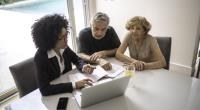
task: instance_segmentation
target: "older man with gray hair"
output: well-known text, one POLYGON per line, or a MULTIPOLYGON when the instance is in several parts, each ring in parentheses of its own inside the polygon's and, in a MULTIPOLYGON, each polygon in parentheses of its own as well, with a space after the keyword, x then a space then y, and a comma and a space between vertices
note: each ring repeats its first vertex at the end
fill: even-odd
POLYGON ((101 66, 106 70, 108 70, 112 69, 112 65, 104 58, 109 57, 115 56, 116 51, 117 49, 120 45, 121 44, 117 34, 113 28, 114 27, 109 26, 109 18, 106 13, 99 12, 95 14, 91 21, 90 26, 80 31, 79 36, 79 56, 86 61, 93 63, 99 64, 101 66))

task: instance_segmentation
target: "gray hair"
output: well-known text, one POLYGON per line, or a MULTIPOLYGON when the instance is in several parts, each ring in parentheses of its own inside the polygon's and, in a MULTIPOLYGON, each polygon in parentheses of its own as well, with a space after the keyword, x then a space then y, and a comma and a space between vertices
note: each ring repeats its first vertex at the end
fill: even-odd
POLYGON ((97 12, 93 17, 91 21, 91 23, 92 23, 100 21, 106 21, 109 25, 109 18, 107 14, 101 12, 97 12))

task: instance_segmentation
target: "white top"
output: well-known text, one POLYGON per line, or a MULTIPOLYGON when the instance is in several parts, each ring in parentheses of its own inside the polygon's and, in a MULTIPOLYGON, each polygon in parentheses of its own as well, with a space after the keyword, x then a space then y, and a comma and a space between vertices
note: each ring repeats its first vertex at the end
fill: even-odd
POLYGON ((60 69, 61 74, 60 72, 61 75, 64 70, 65 68, 64 60, 61 61, 61 59, 64 59, 62 55, 64 51, 64 49, 60 49, 60 54, 62 58, 60 58, 60 55, 59 57, 53 49, 52 49, 48 51, 47 50, 47 54, 49 59, 52 58, 56 56, 56 57, 58 60, 59 65, 60 69))
MULTIPOLYGON (((60 73, 61 72, 60 74, 61 76, 65 68, 65 64, 64 59, 62 55, 63 55, 64 49, 60 49, 60 54, 63 60, 61 61, 60 55, 59 57, 53 49, 52 49, 48 51, 47 50, 47 54, 49 59, 55 57, 55 55, 58 60, 59 65, 60 69, 60 73)), ((75 82, 72 82, 72 86, 74 90, 76 87, 75 82)))

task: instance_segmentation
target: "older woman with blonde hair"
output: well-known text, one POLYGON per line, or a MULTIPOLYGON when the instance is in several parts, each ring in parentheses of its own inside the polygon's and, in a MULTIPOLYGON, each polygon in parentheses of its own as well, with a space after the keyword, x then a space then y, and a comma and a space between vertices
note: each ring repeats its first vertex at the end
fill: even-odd
POLYGON ((145 17, 137 16, 136 16, 127 21, 126 28, 129 32, 126 35, 122 43, 118 49, 116 53, 116 58, 121 61, 125 62, 127 64, 132 65, 134 66, 136 70, 140 71, 146 69, 152 69, 161 68, 166 66, 166 62, 164 56, 163 56, 156 39, 147 33, 149 32, 151 28, 151 24, 147 21, 145 17), (124 53, 128 46, 129 49, 130 57, 124 55, 124 53))

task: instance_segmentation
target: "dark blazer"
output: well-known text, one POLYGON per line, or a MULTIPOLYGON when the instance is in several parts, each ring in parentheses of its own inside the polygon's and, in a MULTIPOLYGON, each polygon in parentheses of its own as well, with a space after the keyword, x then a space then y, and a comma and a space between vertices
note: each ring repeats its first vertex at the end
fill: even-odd
MULTIPOLYGON (((50 85, 50 82, 55 79, 59 77, 61 72, 60 73, 60 69, 57 57, 56 56, 49 59, 47 53, 48 52, 41 49, 38 49, 35 55, 34 60, 36 64, 37 70, 37 81, 41 92, 44 96, 56 94, 60 93, 71 92, 73 91, 72 82, 56 84, 54 85, 50 85)), ((64 74, 69 71, 72 70, 72 63, 75 64, 78 70, 81 70, 84 64, 85 64, 84 61, 79 58, 70 48, 66 48, 63 53, 62 55, 64 59, 65 64, 65 68, 62 74, 64 74)))

